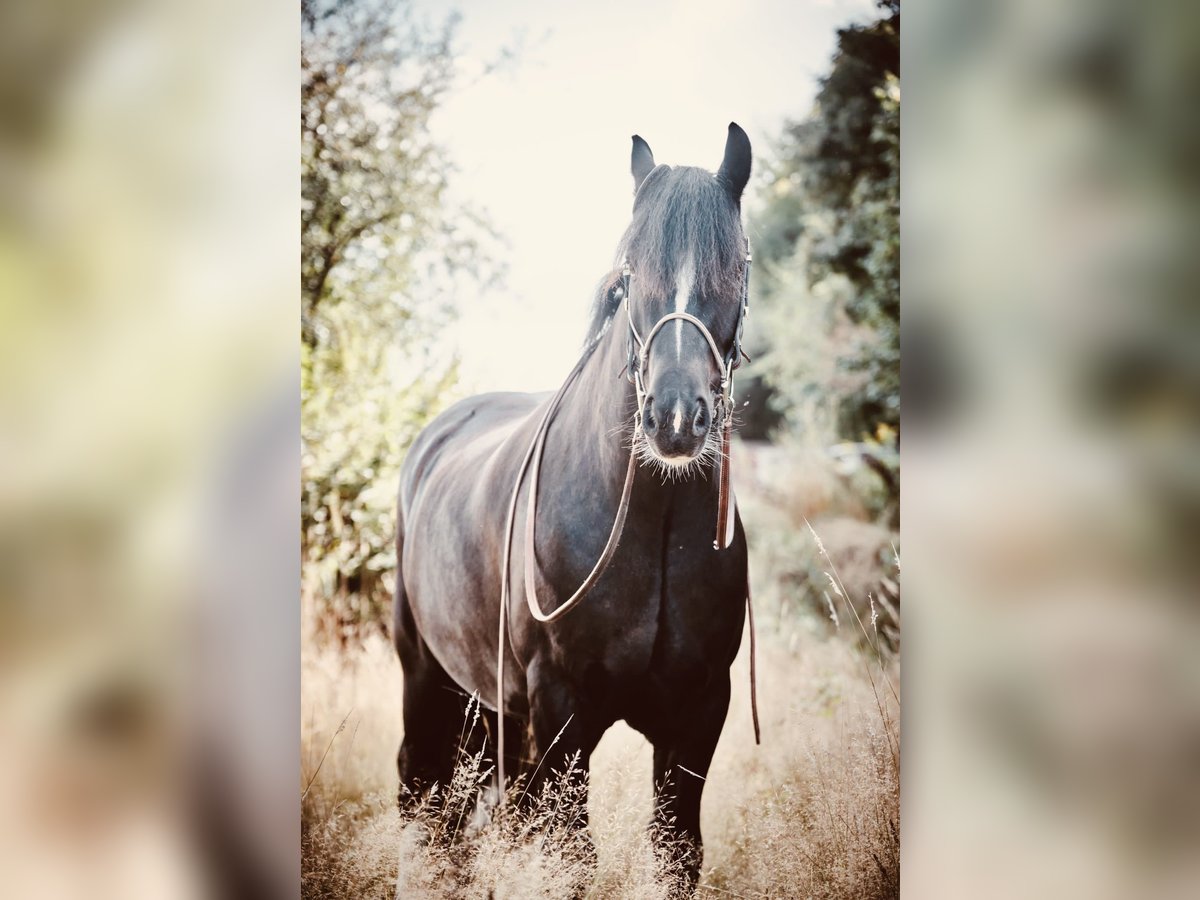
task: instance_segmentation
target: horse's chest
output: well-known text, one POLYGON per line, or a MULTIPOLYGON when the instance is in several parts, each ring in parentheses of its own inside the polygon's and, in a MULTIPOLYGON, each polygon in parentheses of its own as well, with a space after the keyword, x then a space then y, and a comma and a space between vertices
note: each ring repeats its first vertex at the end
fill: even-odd
POLYGON ((640 579, 633 571, 576 618, 559 643, 560 663, 575 672, 579 686, 591 701, 610 706, 619 718, 632 705, 641 705, 653 698, 655 703, 667 703, 705 689, 717 675, 727 670, 741 632, 742 598, 733 586, 739 577, 734 567, 698 565, 681 550, 678 562, 670 552, 659 558, 667 564, 642 568, 640 579))

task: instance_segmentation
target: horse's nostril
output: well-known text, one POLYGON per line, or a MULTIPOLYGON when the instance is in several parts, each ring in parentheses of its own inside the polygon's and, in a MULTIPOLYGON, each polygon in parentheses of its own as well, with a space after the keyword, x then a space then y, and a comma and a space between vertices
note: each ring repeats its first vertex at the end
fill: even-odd
POLYGON ((648 435, 652 436, 657 432, 659 423, 653 413, 654 401, 654 397, 647 397, 643 408, 642 423, 644 432, 648 435))
POLYGON ((707 431, 709 423, 709 417, 706 404, 701 400, 698 405, 692 423, 692 431, 695 436, 701 436, 707 431))

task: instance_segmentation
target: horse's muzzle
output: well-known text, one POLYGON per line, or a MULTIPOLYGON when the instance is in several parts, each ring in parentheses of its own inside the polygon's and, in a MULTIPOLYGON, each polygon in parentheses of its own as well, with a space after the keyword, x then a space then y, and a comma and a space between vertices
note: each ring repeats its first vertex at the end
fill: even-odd
POLYGON ((703 451, 712 423, 712 402, 702 396, 687 400, 676 391, 669 391, 660 396, 651 395, 646 398, 642 412, 642 428, 652 450, 666 463, 681 465, 693 461, 703 451))

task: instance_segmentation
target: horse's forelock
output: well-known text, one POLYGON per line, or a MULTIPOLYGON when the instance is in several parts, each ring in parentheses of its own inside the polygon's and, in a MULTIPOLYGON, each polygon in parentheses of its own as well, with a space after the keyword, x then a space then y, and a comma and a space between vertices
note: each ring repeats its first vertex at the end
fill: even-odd
POLYGON ((618 247, 618 267, 604 277, 596 290, 586 342, 594 340, 617 311, 622 297, 616 289, 621 282, 620 259, 628 259, 641 296, 664 298, 674 295, 679 267, 687 262, 695 268, 693 285, 705 297, 738 297, 741 288, 742 264, 745 245, 738 209, 714 174, 698 168, 660 165, 647 176, 636 196, 632 220, 618 247))
POLYGON ((659 166, 644 182, 636 200, 631 223, 620 243, 619 255, 628 259, 638 281, 638 294, 668 298, 674 291, 678 266, 690 257, 695 267, 695 287, 705 296, 736 296, 740 288, 744 241, 738 207, 715 176, 700 168, 659 166))

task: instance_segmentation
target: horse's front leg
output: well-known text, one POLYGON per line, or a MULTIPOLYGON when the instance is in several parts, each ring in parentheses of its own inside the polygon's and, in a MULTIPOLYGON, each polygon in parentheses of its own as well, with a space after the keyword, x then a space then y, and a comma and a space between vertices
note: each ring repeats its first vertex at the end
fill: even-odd
POLYGON ((536 659, 527 670, 534 757, 531 761, 534 768, 523 796, 526 811, 534 814, 566 839, 578 844, 578 850, 594 861, 596 852, 587 834, 588 817, 587 800, 590 757, 606 727, 580 699, 567 674, 536 659))
POLYGON ((654 779, 656 798, 653 833, 660 855, 675 872, 683 875, 688 896, 692 893, 698 881, 703 857, 703 846, 700 825, 701 798, 711 762, 727 713, 730 696, 728 672, 716 678, 711 690, 683 710, 674 729, 654 740, 654 779))

